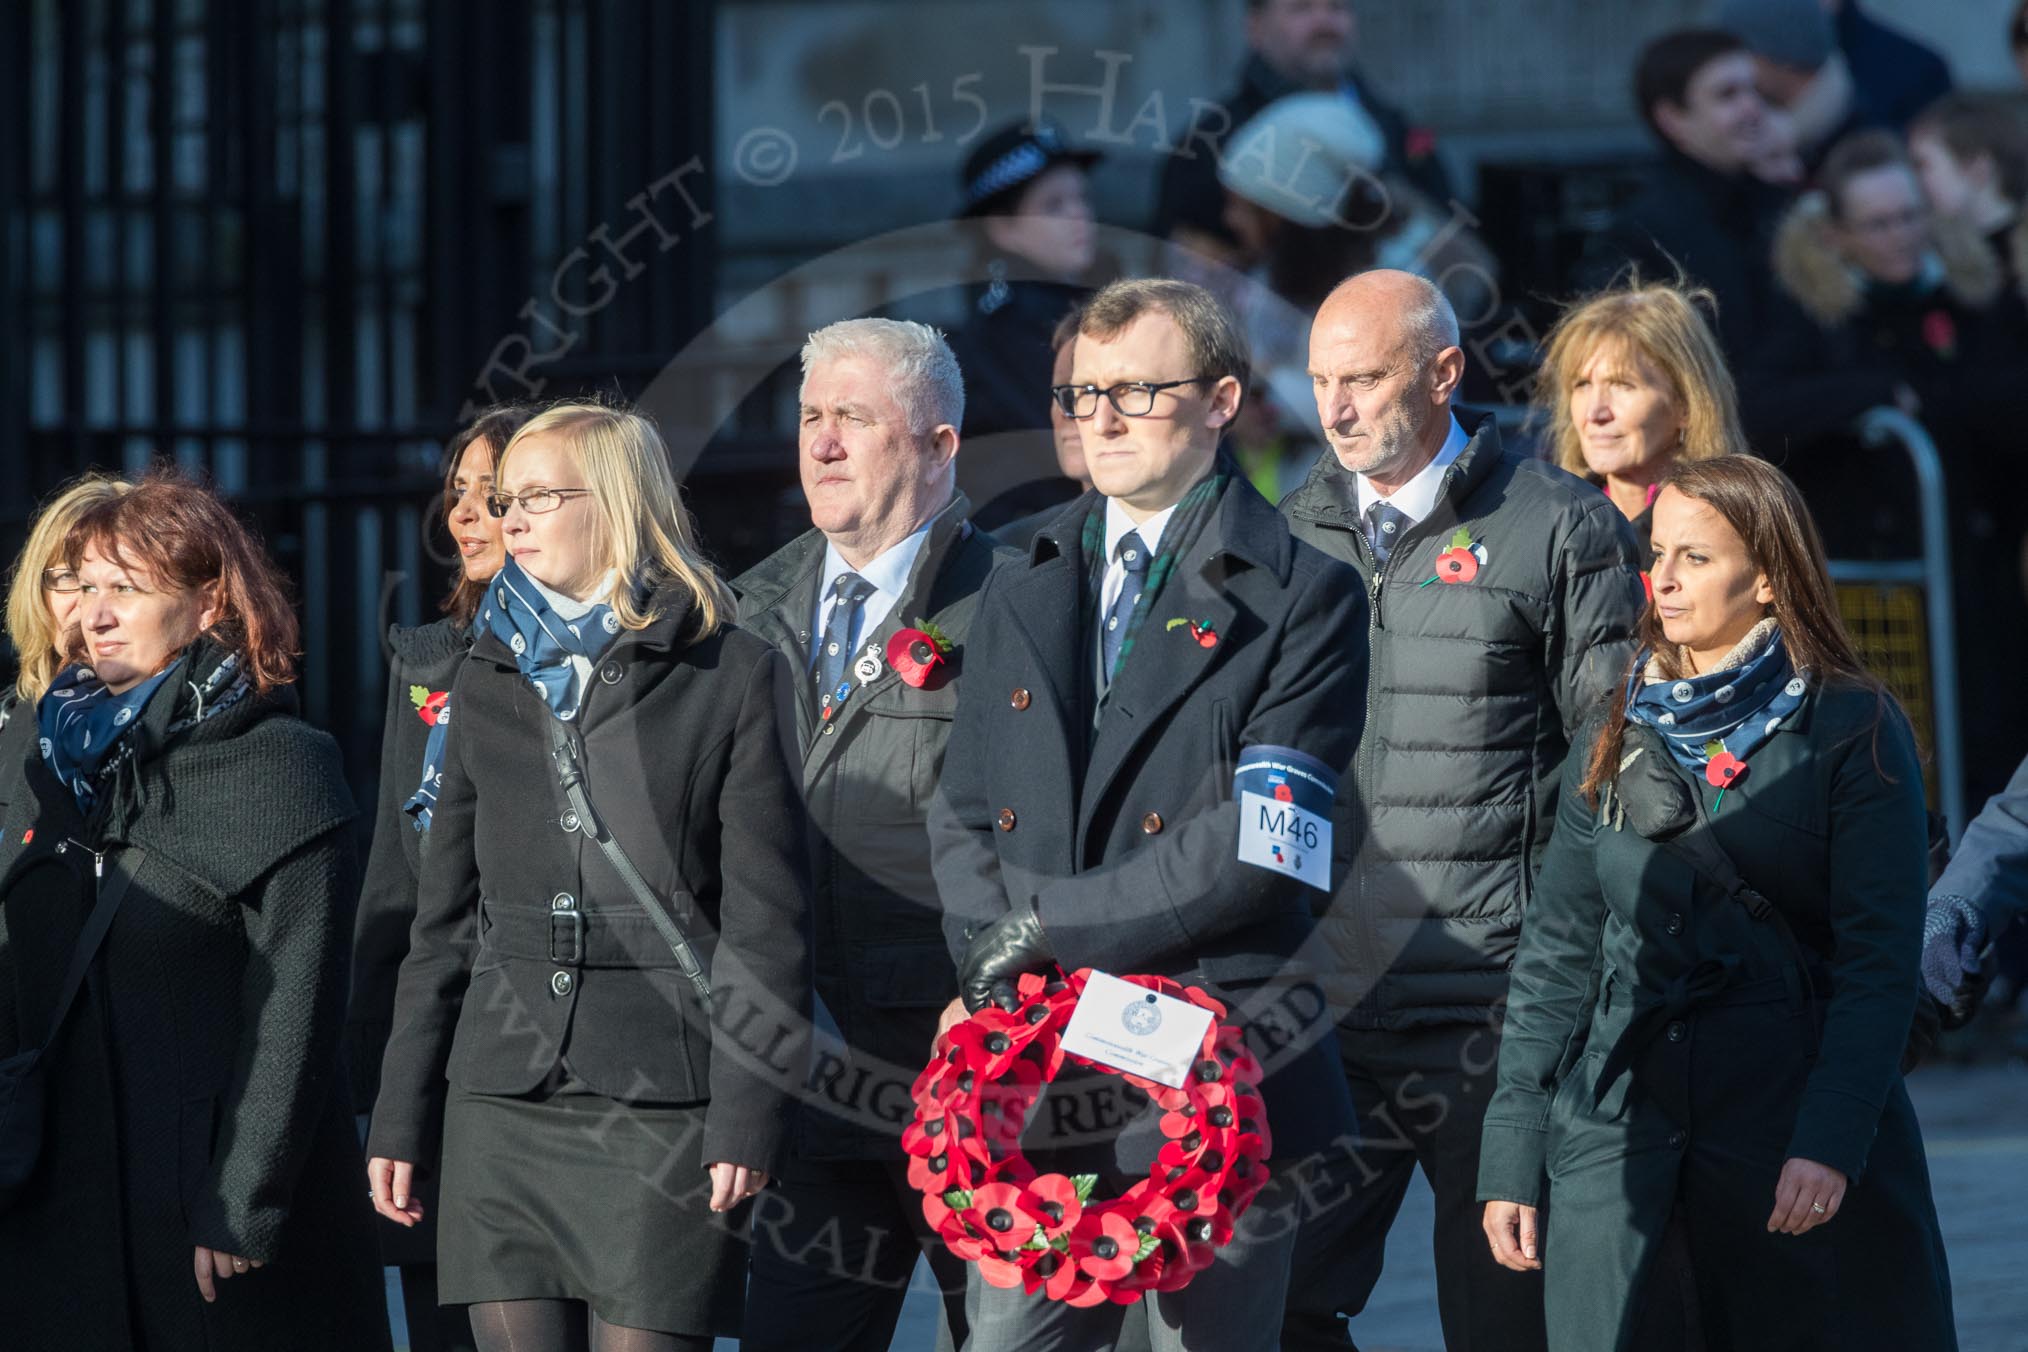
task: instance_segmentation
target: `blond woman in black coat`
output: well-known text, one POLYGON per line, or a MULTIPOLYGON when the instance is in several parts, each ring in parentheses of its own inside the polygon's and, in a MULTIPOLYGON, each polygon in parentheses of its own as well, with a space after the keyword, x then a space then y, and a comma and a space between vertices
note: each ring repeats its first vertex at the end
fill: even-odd
POLYGON ((491 505, 502 521, 510 560, 480 603, 480 635, 456 676, 411 945, 401 973, 369 1142, 368 1179, 378 1211, 398 1223, 420 1219, 416 1170, 440 1173, 439 1296, 469 1306, 478 1347, 697 1349, 738 1330, 745 1266, 746 1202, 780 1166, 804 1066, 809 1004, 808 875, 788 666, 769 645, 729 626, 731 595, 697 556, 659 435, 640 415, 601 406, 564 403, 529 421, 501 453, 491 505), (663 922, 708 969, 709 1013, 663 922), (588 804, 560 784, 558 764, 576 766, 588 804), (607 832, 641 877, 637 890, 605 844, 607 832))

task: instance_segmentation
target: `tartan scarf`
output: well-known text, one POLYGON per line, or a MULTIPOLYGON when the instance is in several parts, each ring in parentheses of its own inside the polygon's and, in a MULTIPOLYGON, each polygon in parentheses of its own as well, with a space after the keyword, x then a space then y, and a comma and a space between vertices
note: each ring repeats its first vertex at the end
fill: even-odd
MULTIPOLYGON (((1111 682, 1117 683, 1136 644, 1136 638, 1179 557, 1197 541, 1239 467, 1222 443, 1207 474, 1183 495, 1162 532, 1160 547, 1150 562, 1147 578, 1120 644, 1111 682)), ((1105 545, 1106 523, 1106 500, 1102 496, 1084 520, 1080 546, 1086 558, 1094 561, 1088 583, 1087 614, 1096 614, 1107 564, 1105 545)))

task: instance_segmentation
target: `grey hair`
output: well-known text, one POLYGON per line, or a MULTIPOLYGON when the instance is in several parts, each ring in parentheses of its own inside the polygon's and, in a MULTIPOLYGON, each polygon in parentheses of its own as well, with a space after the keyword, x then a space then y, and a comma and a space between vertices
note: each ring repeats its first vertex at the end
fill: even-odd
POLYGON ((963 379, 956 359, 940 330, 918 322, 880 318, 855 318, 832 323, 810 334, 799 354, 804 386, 816 362, 858 356, 878 362, 892 378, 892 393, 900 403, 912 431, 921 436, 944 424, 961 428, 965 402, 963 379))
POLYGON ((1410 276, 1411 289, 1416 293, 1416 299, 1408 305, 1401 317, 1402 329, 1418 372, 1426 370, 1438 355, 1446 349, 1460 345, 1460 326, 1453 306, 1440 289, 1426 278, 1410 276))

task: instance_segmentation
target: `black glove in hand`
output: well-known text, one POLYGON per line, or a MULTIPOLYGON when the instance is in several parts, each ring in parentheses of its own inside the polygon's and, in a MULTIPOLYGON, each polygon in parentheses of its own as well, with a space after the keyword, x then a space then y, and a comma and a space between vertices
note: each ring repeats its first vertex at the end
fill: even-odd
POLYGON ((968 1012, 974 1013, 989 1003, 1003 1003, 1014 998, 1014 985, 1022 974, 1047 971, 1054 967, 1054 954, 1031 899, 1021 903, 977 933, 970 942, 958 974, 960 995, 968 1012))

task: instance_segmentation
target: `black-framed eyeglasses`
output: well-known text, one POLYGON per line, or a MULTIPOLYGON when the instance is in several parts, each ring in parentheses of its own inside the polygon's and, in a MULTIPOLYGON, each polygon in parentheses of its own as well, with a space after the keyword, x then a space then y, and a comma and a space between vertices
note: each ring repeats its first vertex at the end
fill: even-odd
POLYGON ((43 590, 59 594, 74 594, 81 590, 82 584, 76 573, 67 567, 53 567, 43 570, 41 578, 43 590))
POLYGON ((543 514, 556 510, 569 497, 588 494, 592 491, 586 488, 536 488, 517 494, 494 490, 487 494, 485 500, 488 513, 496 518, 504 517, 516 502, 529 514, 543 514))
POLYGON ((1125 382, 1105 389, 1092 385, 1068 385, 1052 386, 1051 393, 1058 407, 1065 415, 1074 419, 1088 419, 1096 414, 1099 399, 1102 394, 1120 415, 1127 417, 1142 417, 1152 413, 1157 393, 1168 389, 1205 382, 1208 378, 1195 377, 1161 382, 1125 382))

